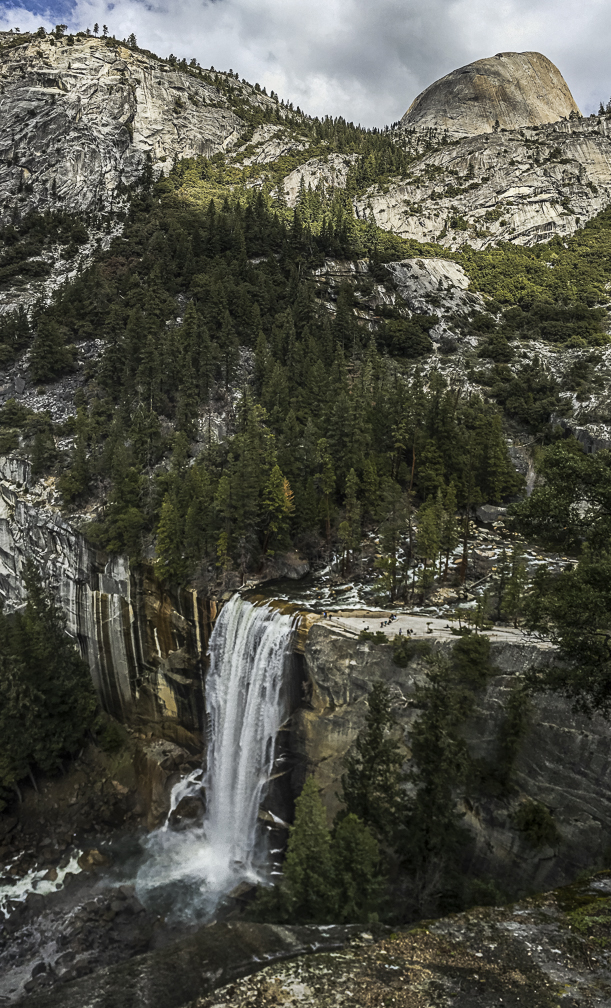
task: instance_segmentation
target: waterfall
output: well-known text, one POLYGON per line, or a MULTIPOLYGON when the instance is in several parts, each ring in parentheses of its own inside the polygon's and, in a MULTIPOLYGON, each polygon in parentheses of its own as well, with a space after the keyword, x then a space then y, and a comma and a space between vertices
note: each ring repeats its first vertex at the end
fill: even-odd
POLYGON ((204 684, 208 719, 206 771, 198 770, 174 786, 167 823, 146 839, 147 858, 137 874, 136 885, 141 900, 156 903, 165 915, 201 919, 212 914, 220 899, 242 881, 259 882, 265 875, 265 853, 258 826, 259 806, 273 769, 277 732, 289 714, 285 687, 285 667, 296 619, 266 605, 256 606, 235 594, 220 613, 209 642, 210 667, 204 684), (204 822, 176 831, 172 820, 183 798, 200 799, 205 794, 204 822))

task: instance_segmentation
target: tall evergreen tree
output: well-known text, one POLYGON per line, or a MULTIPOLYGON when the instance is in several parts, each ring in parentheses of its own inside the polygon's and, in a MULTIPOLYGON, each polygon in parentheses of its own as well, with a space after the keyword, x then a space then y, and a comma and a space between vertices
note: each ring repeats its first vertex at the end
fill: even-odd
POLYGON ((50 592, 46 591, 33 561, 27 560, 23 575, 28 595, 25 609, 17 614, 11 625, 0 612, 0 782, 0 786, 11 785, 25 775, 29 769, 37 767, 44 771, 54 770, 60 763, 62 757, 71 753, 79 746, 94 717, 96 702, 87 665, 81 658, 67 633, 65 616, 50 592))
POLYGON ((364 729, 357 738, 354 749, 345 760, 346 771, 342 778, 342 789, 341 798, 349 812, 357 816, 362 822, 371 827, 378 838, 391 844, 395 841, 405 816, 406 800, 404 788, 405 776, 401 770, 406 757, 396 734, 396 722, 393 714, 390 694, 387 686, 379 680, 373 686, 368 698, 368 712, 364 729))
POLYGON ((43 313, 36 320, 36 334, 30 356, 29 366, 32 379, 35 383, 45 383, 53 380, 70 369, 74 360, 74 349, 66 344, 66 330, 61 327, 54 318, 43 313))
POLYGON ((306 780, 300 795, 295 804, 295 822, 290 829, 286 855, 283 867, 286 897, 291 920, 297 923, 326 923, 334 919, 336 910, 336 897, 331 850, 331 836, 326 821, 326 813, 319 796, 318 786, 312 776, 306 780))

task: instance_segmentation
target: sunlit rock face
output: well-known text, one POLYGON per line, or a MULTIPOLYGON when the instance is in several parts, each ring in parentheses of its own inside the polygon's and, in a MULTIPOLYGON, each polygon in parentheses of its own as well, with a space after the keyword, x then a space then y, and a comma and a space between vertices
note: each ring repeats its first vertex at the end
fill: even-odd
MULTIPOLYGON (((609 205, 611 194, 611 154, 610 123, 606 116, 591 117, 505 131, 485 132, 448 143, 441 131, 432 134, 436 146, 416 163, 407 176, 385 187, 374 186, 354 201, 356 215, 362 218, 372 214, 379 227, 422 242, 434 241, 453 250, 465 244, 482 249, 507 240, 519 245, 532 245, 574 233, 609 205)), ((396 141, 410 140, 412 130, 399 127, 396 141)))
POLYGON ((453 71, 431 85, 416 98, 402 118, 402 124, 422 128, 442 129, 457 137, 491 132, 496 128, 514 129, 523 126, 532 126, 554 122, 580 112, 561 73, 548 58, 537 52, 514 53, 507 52, 475 61, 453 71))
POLYGON ((155 170, 169 169, 174 157, 210 156, 231 146, 244 126, 221 93, 198 78, 152 56, 95 38, 75 38, 71 46, 67 38, 54 40, 50 36, 0 51, 0 205, 5 219, 10 219, 14 208, 25 209, 110 210, 121 200, 120 186, 135 184, 149 160, 155 170))

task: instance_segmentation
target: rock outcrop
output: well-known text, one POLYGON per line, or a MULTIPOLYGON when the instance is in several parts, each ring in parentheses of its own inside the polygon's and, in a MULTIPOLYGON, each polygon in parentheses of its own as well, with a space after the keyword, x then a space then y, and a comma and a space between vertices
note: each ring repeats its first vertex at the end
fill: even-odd
MULTIPOLYGON (((382 187, 375 186, 353 202, 357 215, 364 219, 372 213, 379 227, 422 242, 435 241, 452 250, 466 243, 475 248, 487 248, 505 240, 525 246, 572 234, 611 202, 611 123, 606 116, 594 116, 545 126, 483 134, 451 142, 439 134, 430 152, 415 161, 404 177, 382 187)), ((404 132, 405 143, 410 146, 412 137, 404 132)))
POLYGON ((239 922, 212 924, 179 941, 74 981, 67 986, 59 985, 50 991, 23 998, 17 1003, 34 1008, 93 1008, 102 1004, 108 1008, 180 1008, 209 993, 217 987, 256 971, 263 962, 270 963, 317 950, 332 950, 342 948, 361 928, 354 926, 302 927, 239 922))
POLYGON ((324 952, 265 967, 253 976, 236 982, 197 1002, 197 1008, 251 1008, 275 1008, 279 1003, 304 1008, 342 1008, 395 1006, 399 1008, 500 1008, 521 1008, 549 1008, 553 1005, 608 1007, 609 904, 611 877, 607 871, 581 884, 504 907, 479 907, 382 937, 362 931, 340 955, 324 952))
POLYGON ((322 183, 327 190, 335 188, 345 188, 347 178, 349 170, 358 157, 354 154, 344 155, 331 153, 321 158, 315 158, 308 161, 287 175, 283 182, 284 191, 289 206, 295 206, 303 180, 306 191, 310 185, 313 190, 322 183))
MULTIPOLYGON (((474 876, 502 879, 506 891, 517 893, 569 882, 581 871, 604 858, 611 826, 611 802, 609 742, 611 734, 609 723, 600 717, 587 718, 573 713, 569 702, 552 693, 535 698, 528 727, 522 738, 513 769, 514 793, 495 798, 484 792, 458 796, 474 843, 464 869, 474 876), (514 812, 526 798, 541 803, 553 812, 562 840, 556 848, 530 846, 514 824, 514 812)), ((363 726, 367 710, 366 697, 374 681, 381 679, 389 685, 396 702, 396 716, 406 733, 422 713, 414 703, 415 688, 424 682, 425 664, 417 657, 404 669, 393 665, 391 647, 360 641, 356 635, 319 622, 310 629, 305 650, 308 703, 297 712, 294 721, 293 749, 306 767, 317 775, 330 812, 336 811, 344 758, 363 726)), ((478 698, 475 712, 464 724, 462 733, 474 762, 493 767, 498 756, 499 732, 512 686, 525 669, 550 660, 549 646, 493 641, 491 656, 496 672, 478 698)), ((434 646, 447 655, 453 644, 437 640, 434 646)))
MULTIPOLYGON (((14 45, 0 49, 0 203, 3 219, 10 219, 14 209, 62 209, 74 211, 109 211, 122 204, 121 187, 132 185, 138 180, 148 162, 155 169, 169 169, 174 157, 208 156, 229 148, 238 138, 244 124, 232 110, 223 93, 175 65, 121 45, 112 40, 81 37, 56 39, 49 36, 14 45)), ((271 99, 257 95, 257 101, 271 103, 271 99)))
POLYGON ((504 52, 491 57, 480 59, 453 71, 429 86, 413 101, 401 121, 406 126, 447 130, 450 136, 459 137, 491 132, 498 128, 513 129, 523 126, 535 126, 567 119, 571 114, 579 116, 580 112, 561 73, 548 58, 537 52, 504 52))
POLYGON ((0 593, 9 611, 22 603, 25 594, 21 571, 26 558, 32 555, 67 615, 67 627, 90 667, 94 684, 105 710, 126 723, 134 719, 157 723, 161 734, 180 745, 190 735, 195 737, 195 747, 201 749, 200 734, 203 722, 202 660, 215 611, 200 592, 186 590, 170 595, 163 589, 147 564, 131 571, 127 556, 106 554, 93 548, 54 503, 54 486, 31 482, 28 464, 13 457, 0 459, 0 593))

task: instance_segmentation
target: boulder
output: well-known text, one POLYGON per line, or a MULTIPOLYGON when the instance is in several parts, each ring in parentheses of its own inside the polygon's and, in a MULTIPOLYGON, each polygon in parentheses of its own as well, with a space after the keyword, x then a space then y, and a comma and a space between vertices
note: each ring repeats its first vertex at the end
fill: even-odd
POLYGON ((503 520, 507 512, 507 508, 490 505, 481 505, 476 510, 476 516, 479 521, 484 524, 492 524, 500 520, 503 520))
POLYGON ((267 578, 287 578, 293 580, 297 580, 303 577, 309 572, 310 568, 309 561, 294 551, 287 551, 289 552, 275 554, 267 563, 265 572, 267 578))
POLYGON ((205 798, 205 793, 202 788, 200 795, 187 795, 182 798, 176 807, 171 813, 169 817, 169 824, 173 830, 183 830, 197 825, 201 825, 206 807, 205 798))
POLYGON ((110 863, 109 858, 104 855, 97 849, 87 849, 82 853, 77 862, 82 871, 93 871, 110 863))

